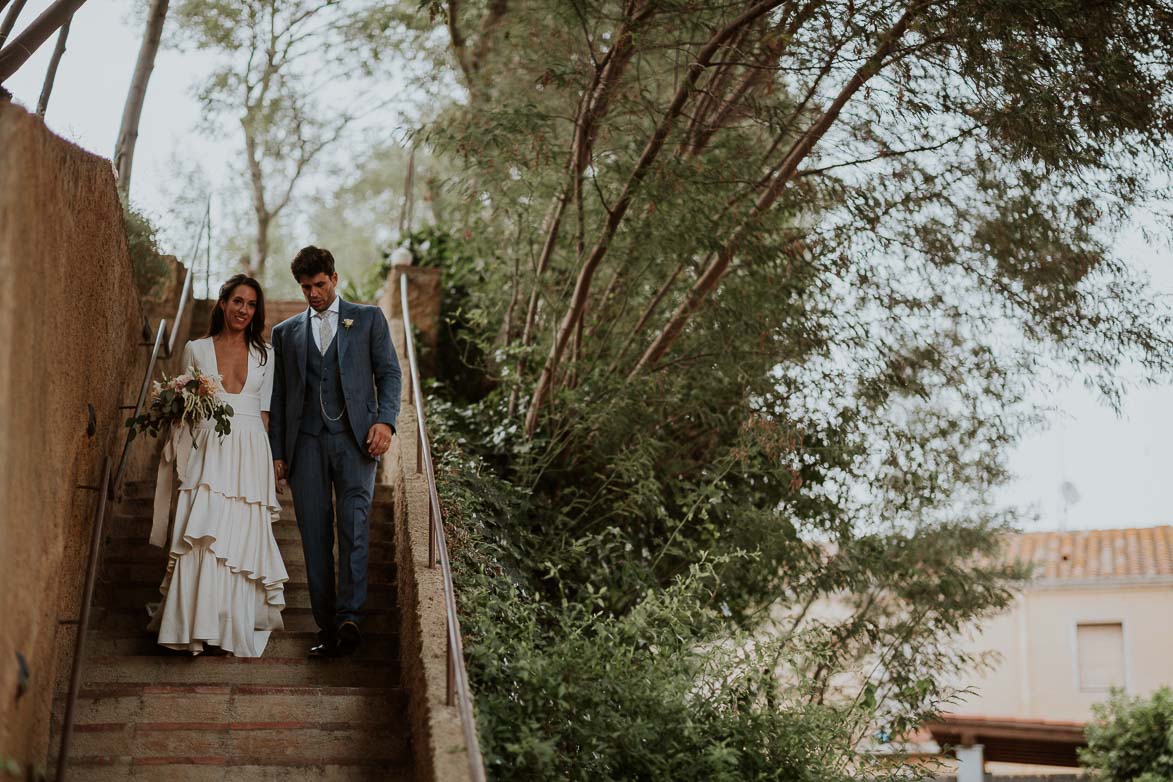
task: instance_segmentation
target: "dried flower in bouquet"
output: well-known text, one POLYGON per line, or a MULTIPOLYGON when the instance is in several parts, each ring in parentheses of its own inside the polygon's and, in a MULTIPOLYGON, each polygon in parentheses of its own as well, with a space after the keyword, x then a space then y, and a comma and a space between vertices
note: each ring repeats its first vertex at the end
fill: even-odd
POLYGON ((144 432, 156 437, 166 428, 184 423, 188 425, 194 436, 194 428, 206 420, 215 420, 215 432, 222 437, 230 432, 233 408, 216 397, 222 389, 220 377, 205 374, 190 366, 186 371, 172 378, 163 375, 163 380, 154 382, 152 398, 147 408, 139 415, 128 419, 125 424, 131 430, 131 440, 139 433, 144 432))

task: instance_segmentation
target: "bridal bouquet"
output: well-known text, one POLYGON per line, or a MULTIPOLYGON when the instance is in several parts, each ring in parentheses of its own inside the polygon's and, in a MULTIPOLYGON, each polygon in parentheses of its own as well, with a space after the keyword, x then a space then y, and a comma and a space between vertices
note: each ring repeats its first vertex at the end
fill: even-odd
POLYGON ((146 432, 153 436, 158 436, 159 432, 166 427, 186 423, 194 434, 194 427, 206 420, 216 420, 215 432, 222 437, 230 432, 233 413, 231 406, 217 399, 216 393, 222 389, 219 377, 201 373, 190 366, 184 373, 172 378, 163 375, 163 380, 154 382, 151 402, 143 413, 127 420, 125 425, 131 429, 131 439, 140 432, 146 432))

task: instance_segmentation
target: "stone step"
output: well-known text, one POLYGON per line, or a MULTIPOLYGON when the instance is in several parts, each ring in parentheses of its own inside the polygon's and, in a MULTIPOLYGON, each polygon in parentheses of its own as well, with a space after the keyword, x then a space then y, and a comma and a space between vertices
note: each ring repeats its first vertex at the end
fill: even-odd
MULTIPOLYGON (((115 635, 104 632, 93 633, 87 643, 87 653, 96 656, 147 656, 168 654, 167 650, 157 644, 155 635, 141 629, 137 634, 115 635)), ((318 633, 306 630, 298 632, 281 631, 272 634, 264 652, 265 657, 292 658, 306 656, 310 647, 316 643, 318 633)), ((354 654, 355 659, 393 661, 399 660, 399 642, 398 633, 381 633, 365 632, 359 647, 354 654)))
MULTIPOLYGON (((127 538, 147 541, 150 535, 152 523, 150 516, 115 514, 106 521, 105 531, 108 538, 127 538)), ((394 538, 394 528, 389 517, 384 520, 373 516, 369 521, 371 540, 393 542, 394 538)), ((272 525, 274 536, 278 541, 300 541, 300 533, 294 521, 280 521, 272 525)))
MULTIPOLYGON (((128 509, 150 515, 153 511, 155 485, 153 480, 149 481, 132 481, 124 484, 121 498, 118 502, 119 509, 128 509)), ((390 485, 376 485, 374 495, 372 499, 374 508, 390 510, 394 501, 394 488, 390 485)), ((287 490, 284 494, 278 494, 278 500, 283 509, 292 510, 293 504, 292 494, 287 490)))
POLYGON ((95 723, 75 726, 71 754, 75 761, 89 757, 184 758, 249 757, 252 765, 271 763, 316 763, 343 760, 354 757, 387 763, 406 763, 411 755, 406 725, 362 725, 285 719, 278 721, 207 723, 181 722, 95 723))
MULTIPOLYGON (((99 586, 95 597, 99 604, 111 607, 125 606, 129 607, 144 606, 149 603, 159 602, 161 598, 158 582, 138 582, 124 583, 112 582, 99 586)), ((397 605, 397 597, 394 585, 385 581, 370 583, 365 606, 366 610, 381 610, 393 608, 397 605)), ((286 608, 310 608, 309 588, 305 583, 286 583, 284 590, 286 608)))
POLYGON ((366 660, 352 657, 333 659, 309 658, 305 656, 282 658, 266 656, 258 658, 239 658, 228 656, 191 656, 181 653, 161 655, 139 656, 88 656, 85 665, 85 680, 88 686, 123 683, 147 683, 181 685, 230 685, 234 684, 304 686, 392 688, 401 685, 398 661, 366 660))
MULTIPOLYGON (((146 536, 109 536, 107 540, 104 555, 105 561, 131 561, 149 563, 159 563, 159 574, 165 569, 166 557, 164 551, 149 544, 146 536)), ((380 535, 375 535, 373 530, 369 553, 371 566, 380 563, 395 564, 395 554, 393 541, 380 535)), ((288 568, 292 565, 304 565, 304 555, 300 536, 295 534, 284 538, 278 537, 277 542, 283 560, 288 568)))
MULTIPOLYGON (((145 632, 149 619, 145 605, 133 606, 96 606, 92 615, 90 627, 92 635, 105 637, 123 637, 145 632)), ((397 608, 366 610, 361 626, 363 633, 378 634, 397 634, 399 630, 399 613, 397 608)), ((309 608, 287 608, 282 613, 285 632, 316 632, 318 628, 309 608)))
MULTIPOLYGON (((170 686, 132 683, 85 687, 80 691, 75 713, 75 724, 109 724, 135 722, 174 722, 178 720, 199 723, 216 722, 229 723, 272 722, 294 718, 326 723, 402 726, 406 722, 407 696, 405 690, 397 688, 261 686, 170 686)), ((64 696, 58 696, 55 705, 53 728, 58 729, 64 709, 64 696)))
POLYGON ((71 779, 83 779, 89 782, 121 782, 128 780, 143 782, 412 782, 415 778, 413 769, 407 761, 392 764, 382 761, 351 760, 328 762, 291 762, 282 764, 239 756, 183 757, 157 757, 145 758, 102 756, 71 761, 71 779))
MULTIPOLYGON (((166 558, 156 558, 149 560, 142 560, 124 556, 120 553, 110 552, 105 561, 101 576, 102 583, 120 583, 139 582, 152 584, 157 588, 166 570, 166 558)), ((394 585, 396 576, 395 562, 384 559, 368 562, 368 583, 394 585)), ((307 584, 304 557, 299 546, 297 546, 297 559, 282 557, 289 577, 287 584, 307 584)))

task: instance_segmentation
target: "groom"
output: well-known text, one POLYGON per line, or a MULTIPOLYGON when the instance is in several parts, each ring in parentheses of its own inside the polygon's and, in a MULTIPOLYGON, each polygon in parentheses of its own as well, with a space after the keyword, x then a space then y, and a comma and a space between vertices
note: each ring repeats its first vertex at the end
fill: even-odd
POLYGON ((337 277, 332 254, 311 245, 300 250, 290 264, 310 308, 275 326, 272 333, 275 367, 269 433, 277 481, 289 479, 302 540, 313 616, 320 629, 311 656, 350 655, 360 643, 359 626, 367 593, 369 523, 377 460, 391 445, 400 404, 401 373, 384 314, 376 307, 342 301, 336 294, 337 277), (334 569, 334 497, 337 501, 337 524, 339 544, 337 584, 334 569))

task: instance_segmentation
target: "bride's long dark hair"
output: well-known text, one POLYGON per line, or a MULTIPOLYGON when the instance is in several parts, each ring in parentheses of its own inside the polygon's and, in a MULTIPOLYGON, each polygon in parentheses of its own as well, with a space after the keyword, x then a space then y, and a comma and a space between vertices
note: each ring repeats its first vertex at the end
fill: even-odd
POLYGON ((229 278, 220 289, 217 302, 212 312, 210 324, 206 336, 213 337, 221 333, 226 328, 224 312, 222 305, 226 304, 237 287, 244 285, 251 288, 256 293, 256 307, 253 318, 245 328, 245 341, 259 353, 262 366, 267 362, 268 352, 263 337, 265 325, 265 313, 264 294, 261 286, 257 280, 241 272, 229 278))

